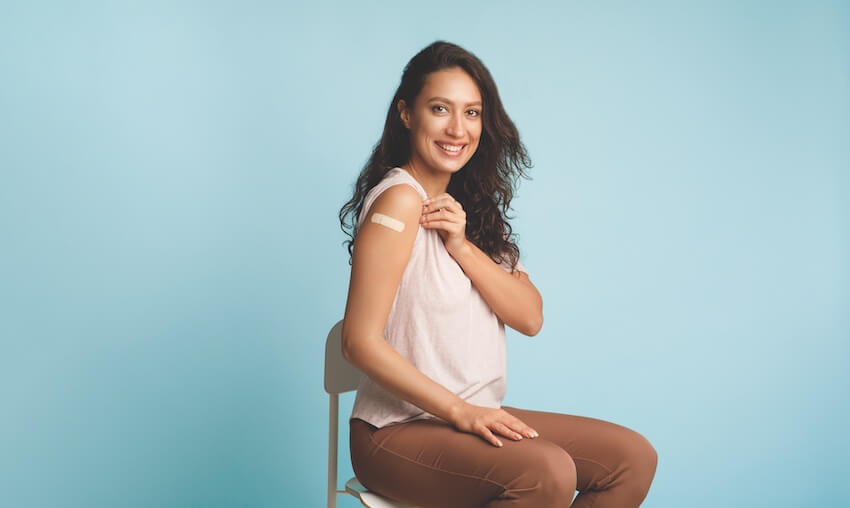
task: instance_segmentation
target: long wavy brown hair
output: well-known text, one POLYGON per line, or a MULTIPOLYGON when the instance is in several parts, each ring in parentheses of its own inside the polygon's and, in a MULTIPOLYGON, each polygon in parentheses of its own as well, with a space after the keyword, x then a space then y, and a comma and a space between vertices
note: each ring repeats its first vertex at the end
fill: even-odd
POLYGON ((396 107, 401 98, 408 104, 414 104, 429 74, 443 69, 457 67, 463 69, 476 82, 482 97, 482 113, 483 129, 477 150, 467 163, 452 175, 446 192, 460 202, 467 215, 466 237, 496 263, 506 260, 514 271, 519 255, 519 247, 512 239, 513 233, 507 215, 514 192, 514 188, 520 176, 531 179, 523 170, 532 167, 526 148, 520 140, 517 128, 504 110, 496 85, 489 71, 477 57, 458 45, 443 41, 436 41, 417 53, 404 68, 400 84, 389 106, 382 135, 354 184, 354 196, 340 209, 339 216, 342 230, 351 238, 343 242, 347 245, 352 265, 354 240, 358 231, 357 223, 366 193, 380 181, 390 169, 407 163, 411 155, 409 134, 396 107))

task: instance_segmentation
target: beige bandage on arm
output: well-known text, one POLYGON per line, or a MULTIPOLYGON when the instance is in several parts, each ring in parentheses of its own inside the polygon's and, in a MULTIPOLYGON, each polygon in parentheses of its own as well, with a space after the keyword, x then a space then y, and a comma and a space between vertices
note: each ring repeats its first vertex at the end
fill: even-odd
POLYGON ((375 223, 380 224, 396 231, 401 232, 404 230, 405 225, 403 222, 383 214, 375 212, 371 217, 371 222, 375 223))

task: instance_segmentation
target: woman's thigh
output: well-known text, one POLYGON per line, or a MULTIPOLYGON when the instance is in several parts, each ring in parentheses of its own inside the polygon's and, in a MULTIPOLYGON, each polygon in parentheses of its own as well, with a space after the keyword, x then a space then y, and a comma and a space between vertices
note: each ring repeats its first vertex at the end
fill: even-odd
MULTIPOLYGON (((538 438, 516 441, 502 436, 503 447, 496 447, 478 435, 460 431, 441 419, 416 420, 379 429, 359 419, 350 419, 350 435, 351 457, 356 476, 368 489, 391 498, 423 507, 465 507, 482 506, 496 499, 490 506, 500 506, 499 500, 511 505, 510 500, 556 499, 565 501, 548 506, 568 506, 576 489, 575 466, 566 451, 548 440, 538 438)), ((529 503, 516 506, 541 506, 529 503)))
POLYGON ((572 458, 576 466, 578 491, 610 488, 614 484, 627 481, 634 484, 637 489, 648 489, 654 475, 657 464, 657 455, 655 449, 644 436, 633 430, 617 424, 599 419, 552 412, 529 410, 506 406, 501 408, 515 416, 537 431, 541 437, 563 448, 572 458))

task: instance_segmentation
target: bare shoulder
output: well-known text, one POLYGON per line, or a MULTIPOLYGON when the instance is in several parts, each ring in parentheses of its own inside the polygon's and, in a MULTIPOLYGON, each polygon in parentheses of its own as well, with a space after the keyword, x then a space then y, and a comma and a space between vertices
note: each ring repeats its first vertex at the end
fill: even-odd
POLYGON ((383 191, 374 202, 373 206, 380 204, 406 209, 408 208, 421 209, 422 203, 422 199, 417 190, 409 184, 401 183, 392 186, 383 191))
POLYGON ((376 199, 370 208, 369 213, 370 216, 375 213, 381 213, 392 217, 411 225, 418 225, 419 218, 422 212, 422 199, 417 190, 410 185, 406 184, 398 184, 390 187, 383 191, 376 199))

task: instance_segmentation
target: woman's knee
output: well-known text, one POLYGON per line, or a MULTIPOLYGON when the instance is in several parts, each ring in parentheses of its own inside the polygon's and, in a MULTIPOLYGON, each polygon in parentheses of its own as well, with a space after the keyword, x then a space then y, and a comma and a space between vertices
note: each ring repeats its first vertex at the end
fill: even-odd
POLYGON ((629 482, 636 498, 642 501, 648 493, 656 472, 658 460, 658 455, 653 445, 641 434, 635 431, 631 431, 625 447, 625 458, 631 482, 629 482))
POLYGON ((542 455, 539 465, 538 478, 545 498, 552 502, 552 507, 557 505, 553 503, 566 503, 571 501, 576 491, 577 477, 576 466, 571 456, 563 449, 555 446, 542 455))

